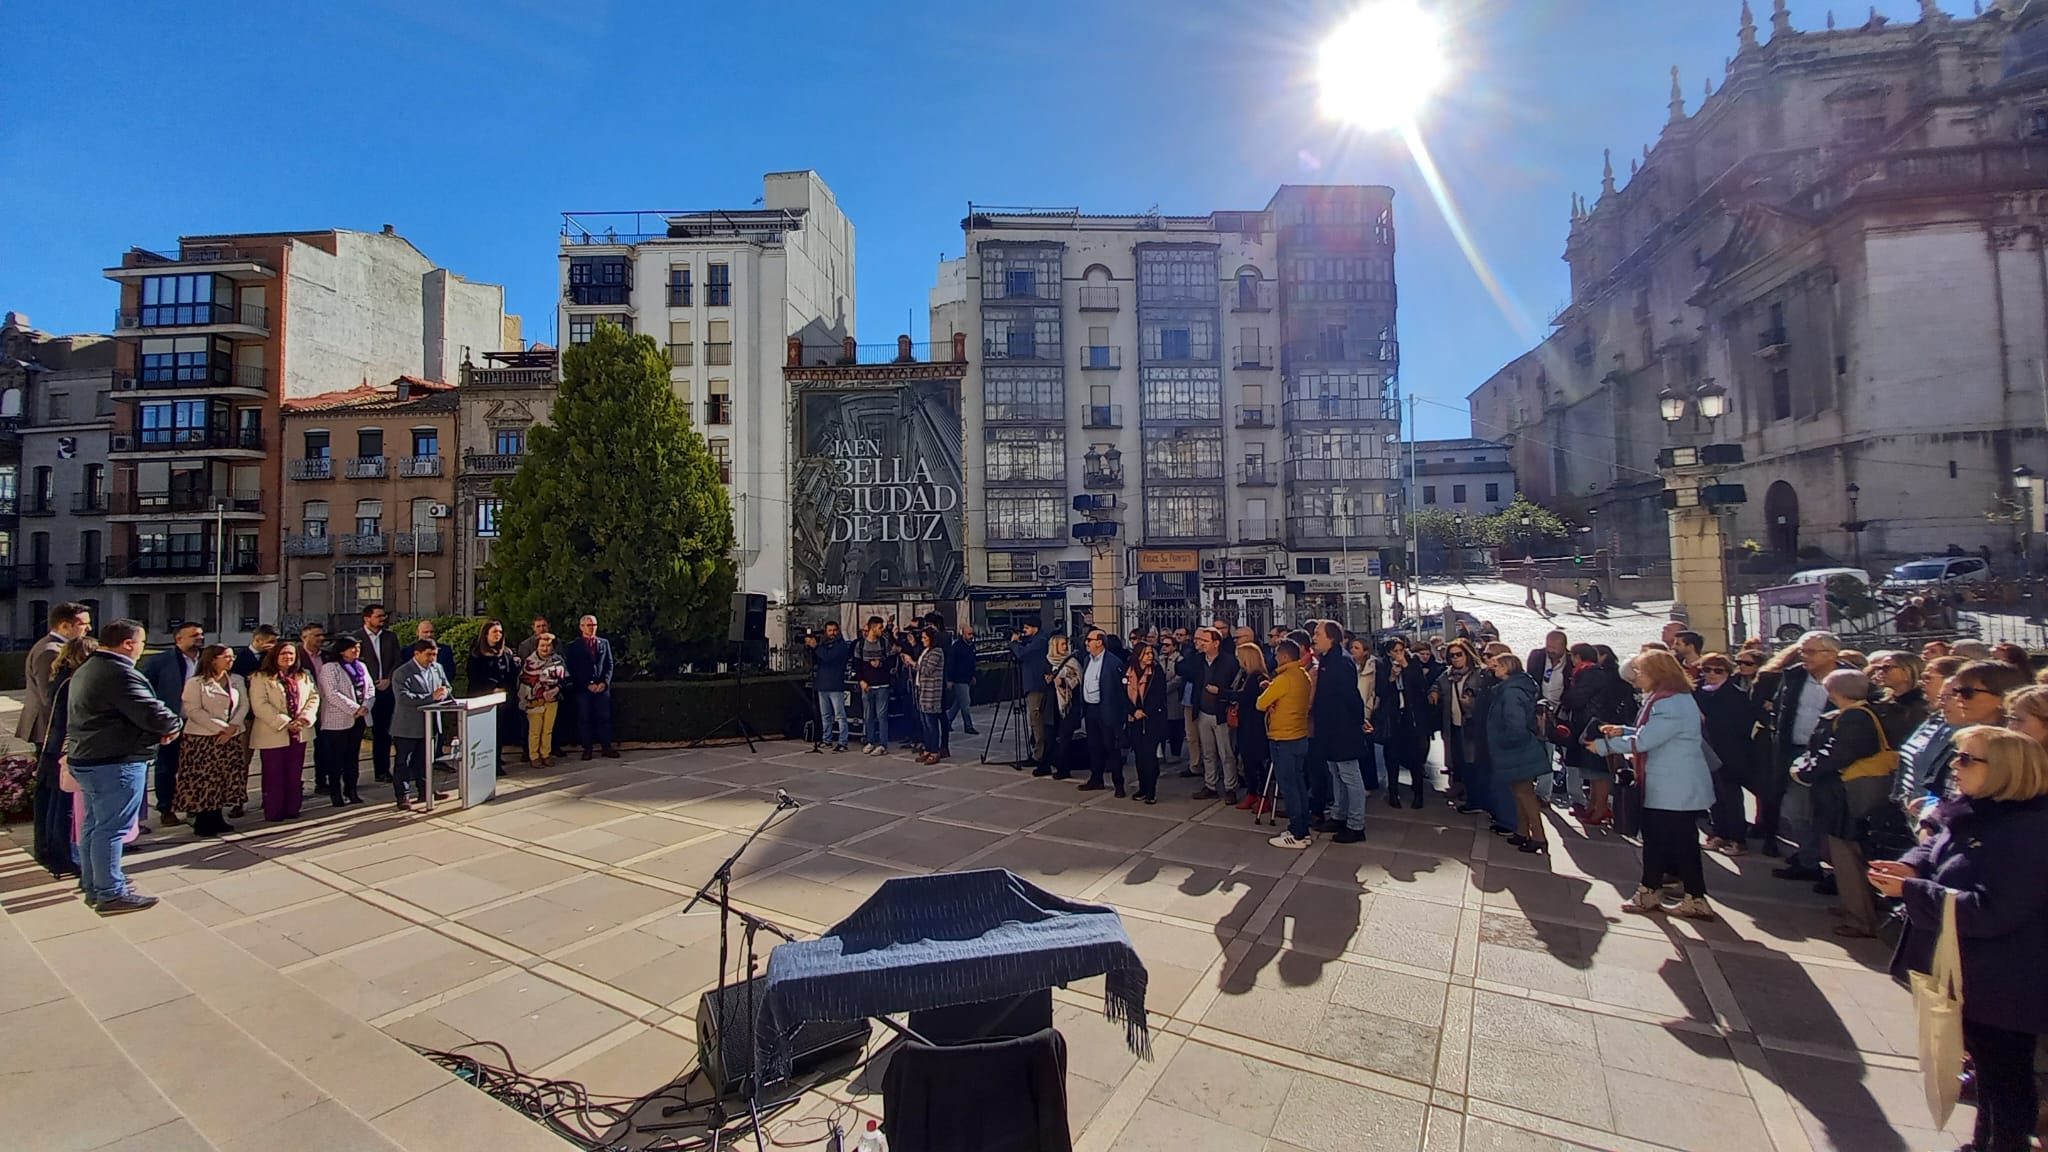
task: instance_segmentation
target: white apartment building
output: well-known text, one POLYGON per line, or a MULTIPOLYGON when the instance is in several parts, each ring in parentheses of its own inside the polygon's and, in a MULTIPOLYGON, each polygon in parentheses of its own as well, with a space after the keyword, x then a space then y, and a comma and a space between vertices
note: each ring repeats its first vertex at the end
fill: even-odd
POLYGON ((854 228, 817 172, 768 173, 761 202, 749 209, 565 214, 560 249, 562 296, 560 331, 564 348, 588 341, 602 319, 666 342, 674 362, 673 387, 704 434, 731 490, 742 591, 771 598, 770 635, 780 635, 789 572, 789 411, 782 378, 788 339, 795 336, 821 357, 832 357, 855 330, 854 228))
POLYGON ((1313 615, 1369 624, 1385 548, 1399 557, 1394 436, 1399 427, 1392 190, 1365 186, 1285 186, 1264 209, 1186 217, 1085 215, 1076 210, 969 208, 964 258, 942 263, 931 303, 934 344, 966 332, 970 349, 964 389, 970 598, 978 621, 999 628, 1026 615, 1063 627, 1176 624, 1217 612, 1258 626, 1313 615))

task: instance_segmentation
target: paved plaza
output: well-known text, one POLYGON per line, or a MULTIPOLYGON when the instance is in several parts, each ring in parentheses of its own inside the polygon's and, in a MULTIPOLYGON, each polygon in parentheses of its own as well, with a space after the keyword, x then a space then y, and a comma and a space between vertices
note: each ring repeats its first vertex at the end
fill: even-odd
MULTIPOLYGON (((1071 1044, 1070 1115, 1084 1152, 1330 1152, 1339 1148, 1503 1152, 1580 1148, 1895 1152, 1953 1146, 1969 1128, 1964 1108, 1946 1136, 1925 1129, 1910 999, 1885 977, 1883 946, 1835 939, 1822 897, 1769 877, 1769 859, 1709 857, 1716 924, 1624 917, 1619 908, 1637 878, 1637 848, 1554 814, 1551 858, 1515 853, 1444 804, 1419 813, 1372 804, 1366 844, 1276 850, 1245 813, 1187 799, 1196 782, 1165 774, 1155 808, 976 761, 982 742, 955 740, 955 760, 927 768, 903 755, 811 754, 804 745, 628 751, 624 760, 517 770, 495 803, 431 816, 310 804, 305 820, 272 828, 251 817, 224 841, 154 834, 130 858, 137 884, 165 902, 146 914, 101 921, 17 850, 1 855, 0 1032, 8 1038, 0 1087, 0 1149, 561 1148, 565 1145, 392 1041, 445 1049, 477 1040, 502 1043, 521 1069, 628 1098, 658 1092, 693 1066, 696 997, 717 978, 716 913, 682 908, 784 788, 805 803, 741 861, 734 894, 747 908, 805 935, 822 931, 893 875, 1001 866, 1060 894, 1116 906, 1149 970, 1154 1059, 1135 1061, 1103 1014, 1099 979, 1057 992, 1057 1022, 1071 1044)), ((812 1116, 880 1114, 879 1076, 826 1081, 769 1125, 791 1147, 823 1132, 812 1116)), ((1455 595, 1521 648, 1540 641, 1541 619, 1455 595)), ((1656 633, 1655 613, 1618 615, 1605 627, 1634 641, 1656 633)))

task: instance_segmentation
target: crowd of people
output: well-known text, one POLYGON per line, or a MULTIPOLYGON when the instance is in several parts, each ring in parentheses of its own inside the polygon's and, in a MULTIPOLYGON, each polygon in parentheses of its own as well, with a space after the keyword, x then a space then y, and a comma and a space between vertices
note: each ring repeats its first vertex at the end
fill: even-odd
MULTIPOLYGON (((390 783, 398 811, 447 794, 433 791, 432 767, 453 745, 453 725, 430 722, 431 710, 456 694, 454 651, 436 639, 432 621, 420 621, 411 645, 401 644, 382 605, 364 607, 359 630, 329 639, 321 625, 308 625, 294 642, 266 624, 255 629, 247 646, 209 645, 196 623, 175 628, 170 647, 145 655, 148 637, 142 625, 125 619, 107 623, 94 635, 88 606, 66 602, 51 609, 50 630, 27 653, 25 702, 16 733, 37 749, 38 773, 34 797, 34 855, 55 877, 76 877, 87 903, 106 916, 137 911, 156 902, 132 888, 121 865, 124 846, 155 828, 141 820, 154 790, 156 823, 165 829, 186 824, 201 838, 223 835, 247 812, 252 761, 258 766, 258 798, 266 822, 299 818, 312 762, 311 793, 337 808, 365 803, 358 786, 365 741, 375 781, 390 783)), ((545 617, 534 618, 531 637, 514 647, 499 620, 486 621, 468 654, 467 691, 471 697, 505 694, 496 711, 498 772, 504 774, 504 746, 524 746, 529 764, 550 766, 559 745, 554 720, 568 700, 585 759, 617 756, 610 699, 615 667, 611 643, 587 614, 576 638, 559 644, 545 617)))

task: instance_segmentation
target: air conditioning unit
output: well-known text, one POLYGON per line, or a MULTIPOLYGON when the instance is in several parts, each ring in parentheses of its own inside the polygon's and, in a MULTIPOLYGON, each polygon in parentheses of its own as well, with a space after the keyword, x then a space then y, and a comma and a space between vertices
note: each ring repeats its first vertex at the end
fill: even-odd
POLYGON ((1058 576, 1058 569, 1054 564, 1038 564, 1036 574, 1039 579, 1050 580, 1058 576))
POLYGON ((116 379, 115 384, 116 390, 136 390, 138 386, 137 378, 133 377, 121 377, 116 379))
POLYGON ((449 517, 450 512, 449 505, 440 503, 429 504, 428 513, 429 517, 437 519, 449 517))
POLYGON ((1204 575, 1214 575, 1218 573, 1219 569, 1219 561, 1215 558, 1206 558, 1201 561, 1201 570, 1204 575))
POLYGON ((117 452, 134 451, 134 436, 130 434, 117 434, 110 434, 110 451, 117 452))

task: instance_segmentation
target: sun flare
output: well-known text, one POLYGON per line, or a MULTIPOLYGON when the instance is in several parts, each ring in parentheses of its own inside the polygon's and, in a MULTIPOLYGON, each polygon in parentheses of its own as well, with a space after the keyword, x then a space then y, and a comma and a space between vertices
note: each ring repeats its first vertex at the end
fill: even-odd
POLYGON ((1410 129, 1444 78, 1446 67, 1440 22, 1413 0, 1368 0, 1333 30, 1320 46, 1317 76, 1321 112, 1326 116, 1372 132, 1410 129))

